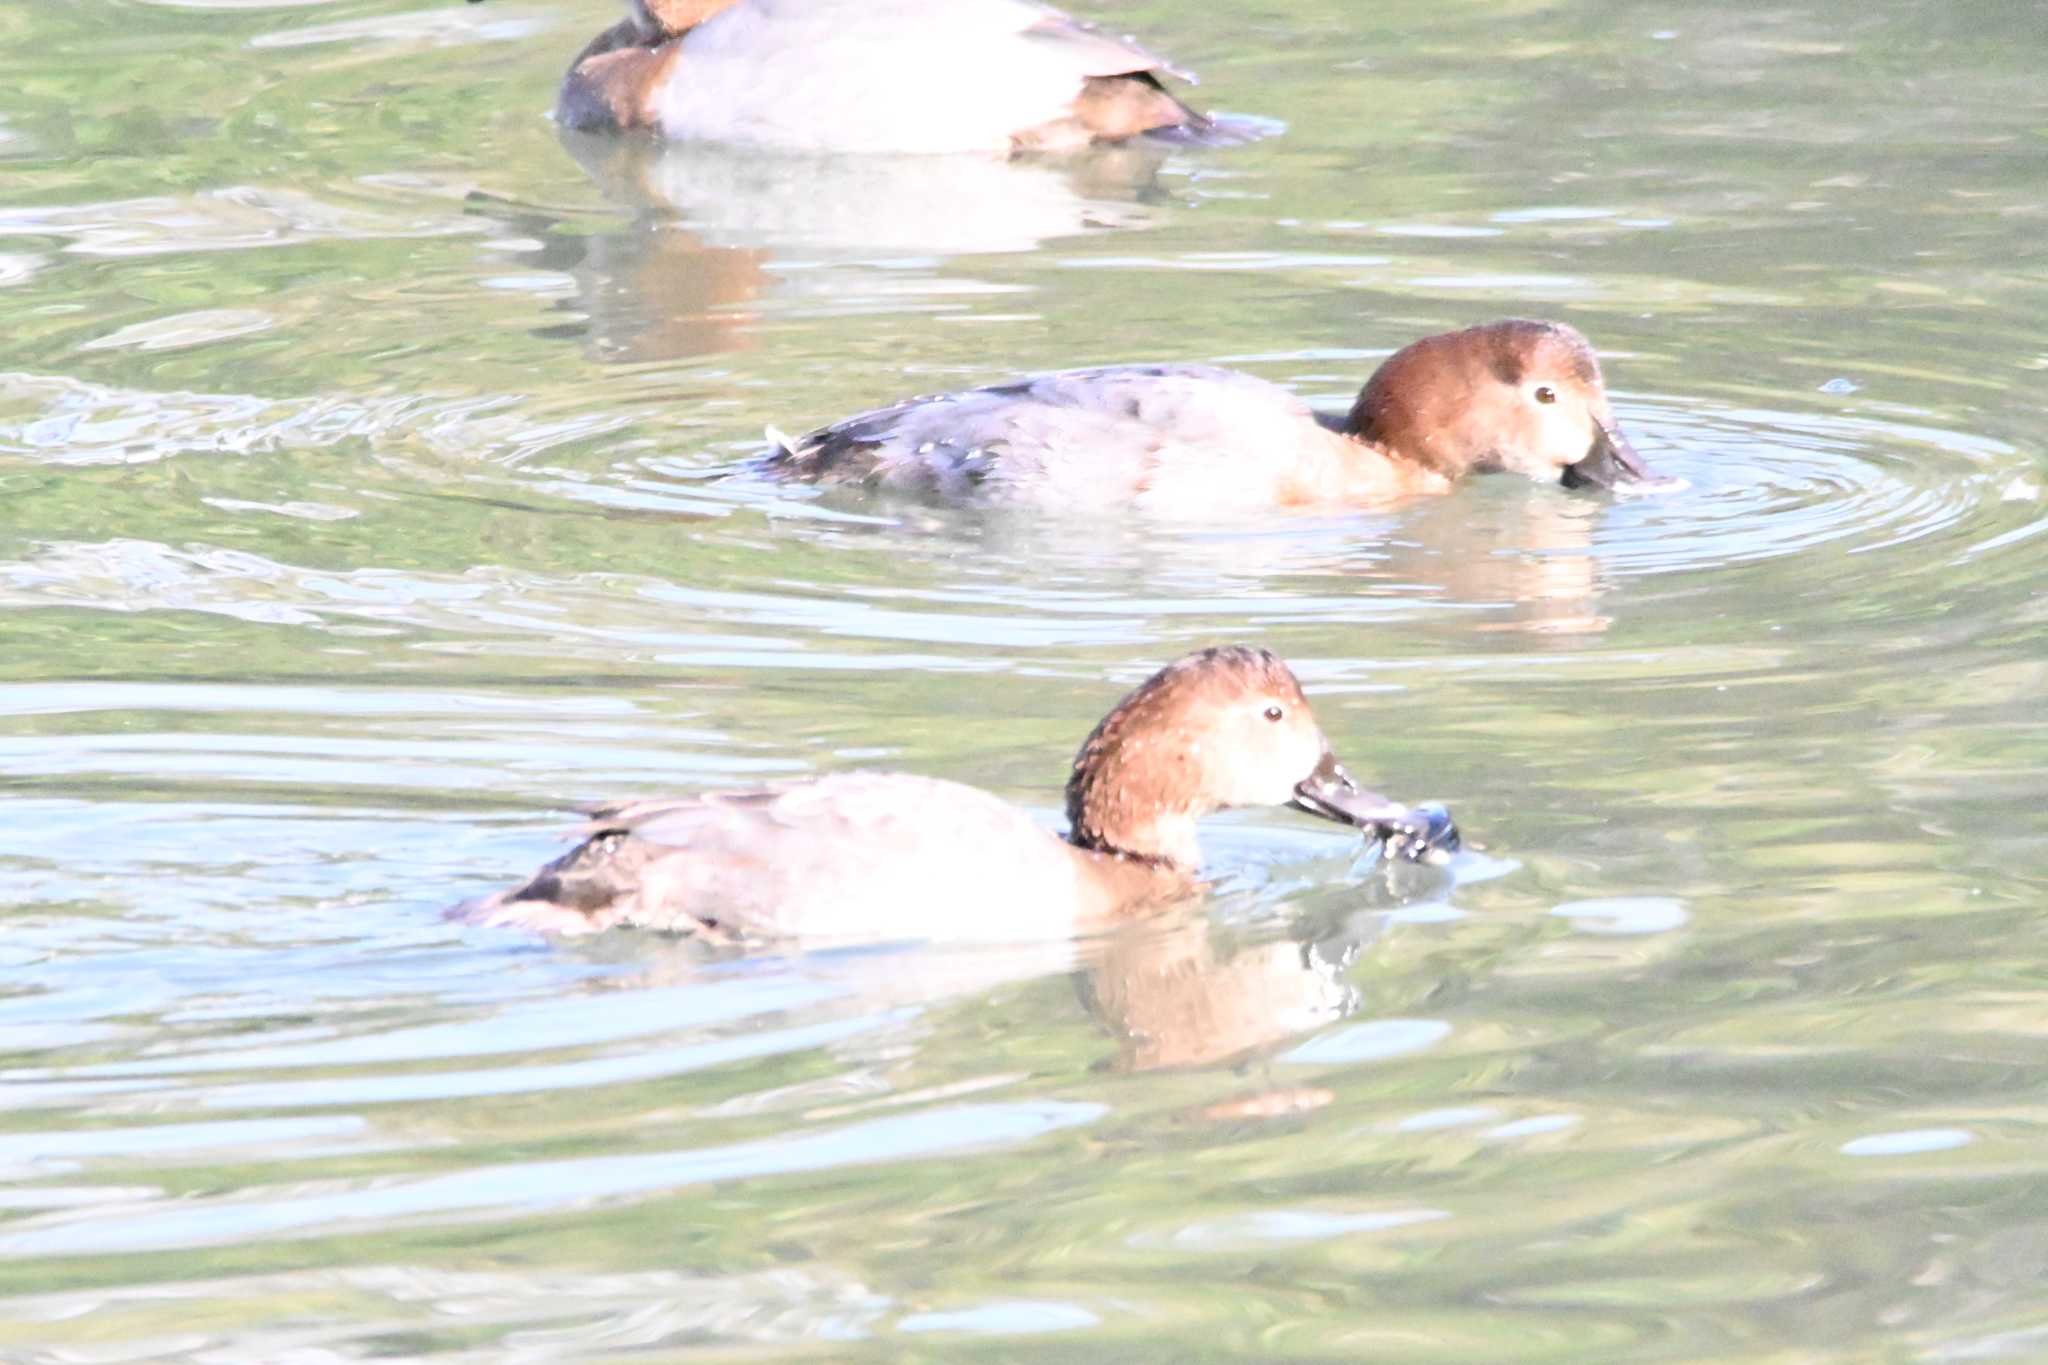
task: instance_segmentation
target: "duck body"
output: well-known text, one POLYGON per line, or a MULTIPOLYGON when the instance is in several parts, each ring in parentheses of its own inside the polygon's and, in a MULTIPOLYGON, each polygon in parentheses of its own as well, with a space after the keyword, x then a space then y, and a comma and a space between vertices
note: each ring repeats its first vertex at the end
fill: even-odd
POLYGON ((471 921, 577 935, 625 926, 668 931, 717 942, 1016 941, 1073 937, 1190 897, 1199 890, 1197 822, 1215 809, 1248 804, 1284 805, 1407 843, 1412 857, 1426 844, 1456 848, 1449 825, 1358 787, 1331 753, 1290 671, 1266 651, 1223 646, 1169 664, 1120 701, 1082 745, 1067 786, 1068 831, 1064 839, 993 795, 957 783, 902 773, 850 772, 744 790, 626 804, 594 811, 582 842, 519 886, 458 908, 471 921))
POLYGON ((1511 470, 1542 481, 1607 486, 1651 477, 1615 425, 1592 348, 1578 332, 1560 323, 1508 320, 1423 339, 1395 353, 1375 372, 1346 417, 1322 416, 1285 388, 1235 370, 1198 364, 1125 365, 1042 374, 955 393, 919 397, 845 419, 792 440, 778 437, 761 466, 772 476, 816 483, 848 484, 948 503, 1134 508, 1146 512, 1201 516, 1230 515, 1252 508, 1373 504, 1416 493, 1445 491, 1466 474, 1511 470))
POLYGON ((1204 130, 1209 121, 1168 94, 1158 77, 1172 68, 1128 39, 1111 37, 1031 0, 633 0, 631 16, 587 45, 566 77, 555 115, 563 127, 603 131, 648 130, 670 139, 712 141, 801 152, 1012 153, 1060 149, 1169 129, 1204 130))
POLYGON ((925 500, 1013 505, 1050 504, 1091 508, 1131 507, 1158 514, 1197 514, 1249 507, 1366 500, 1449 485, 1430 471, 1359 458, 1355 443, 1293 393, 1277 384, 1227 368, 1194 364, 1146 364, 1061 371, 946 395, 917 398, 835 423, 771 451, 767 465, 772 473, 813 482, 850 483, 925 500))
POLYGON ((1065 937, 1108 918, 1118 905, 1186 892, 1185 887, 1142 864, 1122 862, 1074 847, 1000 799, 965 784, 902 773, 852 772, 748 790, 638 803, 593 811, 589 839, 473 918, 581 934, 626 925, 727 942, 777 936, 779 925, 820 943, 880 938, 959 940, 1019 937, 1014 919, 978 915, 974 887, 1000 887, 1004 898, 1043 907, 1027 937, 1065 937), (945 839, 932 838, 935 820, 948 831, 945 839))

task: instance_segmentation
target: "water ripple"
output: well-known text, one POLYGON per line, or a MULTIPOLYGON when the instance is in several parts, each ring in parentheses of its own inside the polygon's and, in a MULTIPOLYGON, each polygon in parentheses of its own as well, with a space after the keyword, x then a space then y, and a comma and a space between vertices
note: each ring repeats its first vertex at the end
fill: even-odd
POLYGON ((1832 546, 1852 555, 1872 553, 1978 527, 2002 516, 2003 491, 2030 465, 2006 442, 1906 421, 1875 417, 1659 403, 1624 407, 1646 455, 1660 471, 1681 475, 1690 486, 1675 494, 1621 500, 1601 525, 1598 555, 1606 569, 1622 575, 1678 572, 1799 555, 1832 546))
POLYGON ((0 1259, 88 1254, 102 1255, 237 1244, 256 1238, 302 1237, 407 1224, 528 1217, 709 1183, 932 1158, 1024 1144, 1055 1131, 1094 1123, 1109 1111, 1103 1104, 1047 1101, 960 1106, 876 1119, 822 1131, 781 1135, 769 1140, 666 1152, 485 1165, 426 1178, 328 1183, 303 1189, 251 1189, 231 1197, 120 1202, 111 1214, 95 1206, 15 1221, 0 1237, 0 1259))
POLYGON ((319 241, 364 241, 474 234, 487 230, 487 225, 435 210, 402 215, 333 203, 301 190, 244 184, 180 197, 166 196, 107 202, 25 207, 0 207, 0 236, 69 237, 68 253, 126 259, 177 253, 283 247, 319 241))

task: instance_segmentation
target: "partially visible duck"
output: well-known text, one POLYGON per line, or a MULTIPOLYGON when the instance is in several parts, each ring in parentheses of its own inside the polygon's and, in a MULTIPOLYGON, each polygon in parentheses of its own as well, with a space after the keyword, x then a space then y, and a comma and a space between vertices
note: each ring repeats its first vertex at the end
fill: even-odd
POLYGON ((1156 225, 1172 213, 1172 197, 1156 178, 1166 150, 1141 142, 1123 142, 1056 159, 910 155, 778 155, 726 144, 568 133, 561 144, 616 204, 645 218, 637 235, 652 238, 686 231, 708 246, 796 254, 828 272, 844 263, 870 267, 878 258, 900 272, 906 256, 937 258, 1031 251, 1049 239, 1156 225))
POLYGON ((1131 40, 1106 34, 1032 0, 628 0, 629 16, 594 39, 577 57, 560 91, 555 118, 566 128, 610 131, 647 130, 671 139, 699 139, 809 151, 1014 153, 1067 148, 1173 129, 1200 136, 1213 125, 1167 92, 1159 76, 1183 74, 1131 40))
POLYGON ((1071 936, 1183 899, 1197 889, 1199 819, 1224 807, 1272 803, 1361 827, 1409 857, 1455 845, 1456 835, 1438 811, 1413 811, 1357 786, 1330 750, 1290 669, 1268 651, 1236 646, 1202 650, 1166 666, 1121 700, 1080 746, 1065 793, 1070 830, 1056 837, 1017 808, 970 786, 909 774, 854 772, 758 788, 628 804, 594 812, 585 841, 520 886, 461 908, 471 920, 579 934, 625 925, 667 930, 718 941, 963 939, 1020 941, 1071 936))
POLYGON ((1616 424, 1593 347, 1578 331, 1562 323, 1516 319, 1479 325, 1413 342, 1381 363, 1343 419, 1319 414, 1289 390, 1242 372, 1200 364, 1123 365, 1040 374, 960 392, 915 398, 848 418, 792 440, 778 436, 762 467, 772 474, 812 482, 860 485, 939 501, 1079 507, 1131 506, 1178 515, 1217 515, 1264 507, 1381 503, 1406 494, 1443 492, 1468 474, 1502 471, 1572 487, 1605 487, 1653 479, 1616 424))

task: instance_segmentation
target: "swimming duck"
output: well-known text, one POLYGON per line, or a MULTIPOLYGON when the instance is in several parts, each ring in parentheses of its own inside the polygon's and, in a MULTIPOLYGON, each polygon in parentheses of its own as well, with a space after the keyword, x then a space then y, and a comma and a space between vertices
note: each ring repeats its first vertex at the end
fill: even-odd
POLYGON ((628 17, 599 35, 579 54, 564 81, 554 116, 564 128, 610 131, 648 130, 671 139, 699 139, 804 151, 1014 153, 1058 150, 1160 131, 1202 137, 1213 124, 1165 91, 1160 75, 1185 75, 1128 38, 1112 36, 1031 0, 627 0, 628 17))
POLYGON ((473 921, 579 934, 625 925, 665 930, 722 942, 953 939, 1016 941, 1072 936, 1183 899, 1197 888, 1197 821, 1222 807, 1282 804, 1369 831, 1402 857, 1456 847, 1456 834, 1438 810, 1413 811, 1357 785, 1333 755, 1289 667, 1265 649, 1231 646, 1200 650, 1164 667, 1118 702, 1082 744, 1066 787, 1068 832, 1062 839, 996 796, 953 782, 900 773, 852 772, 756 788, 626 804, 593 812, 584 841, 519 887, 469 904, 458 912, 473 921))
POLYGON ((1137 364, 1044 373, 960 392, 919 397, 848 418, 791 440, 778 435, 762 466, 771 475, 819 483, 854 484, 938 501, 1080 507, 1132 506, 1177 515, 1217 515, 1264 507, 1381 503, 1406 494, 1444 492, 1465 475, 1502 470, 1576 489, 1655 480, 1616 425, 1594 349, 1576 329, 1562 323, 1511 318, 1425 338, 1400 349, 1377 368, 1344 418, 1319 414, 1286 388, 1241 372, 1201 364, 1137 364))

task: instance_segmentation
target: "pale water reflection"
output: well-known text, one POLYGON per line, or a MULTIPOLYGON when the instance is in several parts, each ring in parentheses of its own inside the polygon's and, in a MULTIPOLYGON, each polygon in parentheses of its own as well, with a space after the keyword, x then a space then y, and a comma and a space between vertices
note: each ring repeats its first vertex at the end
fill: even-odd
POLYGON ((17 1360, 793 1358, 2032 1359, 2041 1353, 2048 734, 2038 238, 2048 214, 2037 17, 2027 6, 1389 3, 1372 11, 1297 0, 1255 14, 1104 0, 1083 8, 1202 69, 1205 100, 1271 115, 1286 133, 1221 153, 949 169, 758 163, 695 150, 566 145, 541 114, 598 1, 150 0, 130 6, 16 5, 0 68, 0 1097, 0 1356, 17 1360), (1109 699, 1185 648, 1226 639, 1267 644, 1296 663, 1335 745, 1376 785, 1449 802, 1476 846, 1447 871, 1383 867, 1339 834, 1266 811, 1225 816, 1207 833, 1217 887, 1199 915, 1085 943, 735 959, 637 934, 567 945, 449 923, 441 912, 550 856, 578 803, 874 764, 973 781, 1056 821, 1067 759, 1109 699), (762 432, 1036 368, 1154 358, 1227 362, 1342 408, 1378 359, 1415 335, 1502 314, 1555 314, 1594 337, 1632 437, 1684 489, 1609 501, 1497 479, 1390 509, 1205 524, 1024 521, 833 499, 750 476, 762 432))

